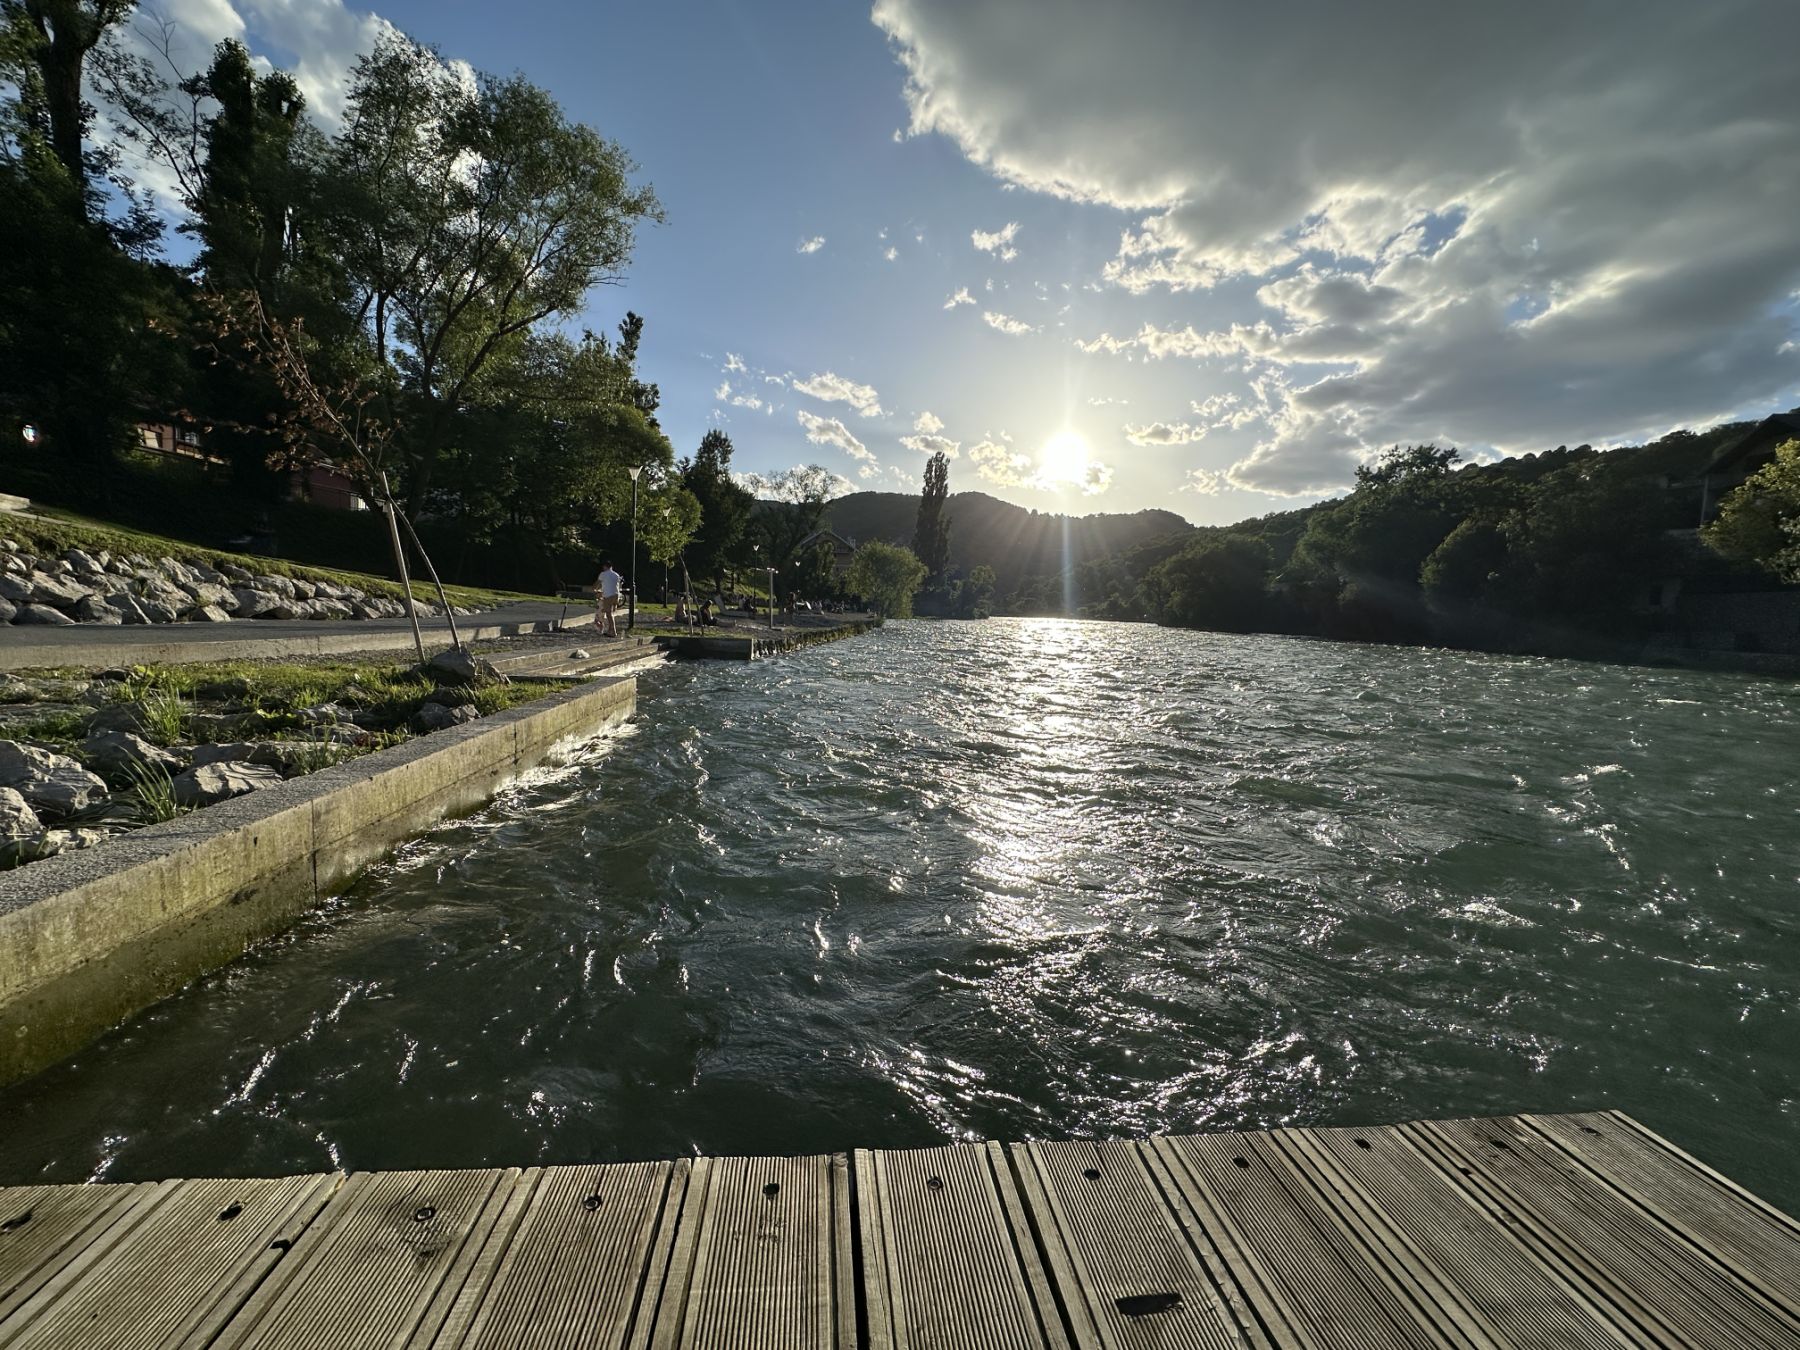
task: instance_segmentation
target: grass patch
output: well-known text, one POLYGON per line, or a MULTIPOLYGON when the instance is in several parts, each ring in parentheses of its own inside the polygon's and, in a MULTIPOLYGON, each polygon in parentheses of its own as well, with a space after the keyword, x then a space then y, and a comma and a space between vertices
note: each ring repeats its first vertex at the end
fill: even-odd
MULTIPOLYGON (((202 562, 217 568, 228 562, 257 573, 306 580, 326 580, 355 587, 370 594, 401 600, 404 592, 397 581, 364 573, 301 565, 261 556, 220 551, 186 541, 112 525, 54 507, 34 506, 34 516, 8 516, 0 534, 18 541, 31 553, 54 556, 73 546, 91 553, 102 550, 113 553, 140 554, 152 560, 165 556, 187 562, 202 562)), ((488 609, 505 600, 549 601, 553 598, 500 590, 445 586, 453 605, 488 609)), ((413 591, 417 600, 436 603, 435 589, 415 579, 413 591)))
POLYGON ((174 792, 173 779, 167 770, 157 765, 134 762, 126 767, 125 776, 140 819, 145 824, 157 823, 175 818, 189 810, 177 802, 174 792))

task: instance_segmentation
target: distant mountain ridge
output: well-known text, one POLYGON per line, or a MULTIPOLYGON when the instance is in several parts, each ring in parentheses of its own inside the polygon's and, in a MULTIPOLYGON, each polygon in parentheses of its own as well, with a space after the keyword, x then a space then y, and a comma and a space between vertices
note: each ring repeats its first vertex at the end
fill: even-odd
MULTIPOLYGON (((950 522, 949 552, 952 566, 964 571, 983 564, 995 570, 997 594, 1006 596, 1028 577, 1056 573, 1167 536, 1192 532, 1195 527, 1171 511, 1148 509, 1128 514, 1100 514, 1078 517, 1040 512, 1011 504, 983 492, 951 493, 945 506, 950 522)), ((920 500, 915 493, 861 492, 832 500, 823 519, 829 529, 856 543, 878 540, 910 546, 920 500)))

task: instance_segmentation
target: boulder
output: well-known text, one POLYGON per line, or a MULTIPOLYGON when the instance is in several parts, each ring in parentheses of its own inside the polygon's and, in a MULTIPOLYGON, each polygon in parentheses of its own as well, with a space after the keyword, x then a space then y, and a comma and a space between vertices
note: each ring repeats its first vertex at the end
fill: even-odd
POLYGON ((109 605, 97 596, 90 594, 83 597, 75 606, 73 612, 74 617, 78 622, 107 625, 120 625, 125 621, 121 611, 109 605))
POLYGON ((257 588, 240 586, 234 590, 233 594, 237 602, 236 615, 241 618, 255 618, 262 617, 282 603, 280 597, 271 591, 257 588))
POLYGON ((283 777, 277 770, 241 761, 224 761, 199 765, 175 777, 173 781, 174 796, 177 803, 184 806, 206 806, 281 783, 283 777))
POLYGON ((295 715, 308 726, 356 725, 358 712, 340 703, 329 702, 301 709, 295 715))
POLYGON ((256 617, 260 619, 271 620, 292 620, 302 617, 294 603, 286 600, 280 600, 273 606, 260 612, 256 617))
POLYGON ((36 573, 30 578, 31 588, 30 599, 35 603, 63 608, 71 607, 87 596, 89 592, 87 587, 68 577, 36 573))
POLYGON ((97 578, 104 575, 105 567, 100 561, 78 548, 70 548, 63 553, 62 558, 78 576, 97 578))
POLYGON ((353 617, 352 609, 342 601, 334 598, 322 598, 312 601, 311 617, 318 619, 335 620, 344 620, 353 617))
POLYGON ((27 603, 19 608, 13 620, 15 624, 32 624, 52 626, 73 626, 75 621, 59 610, 43 604, 27 603))
POLYGON ((229 623, 233 616, 217 605, 205 605, 190 611, 186 617, 187 622, 229 623))
POLYGON ((254 578, 251 573, 239 565, 227 562, 221 565, 219 570, 226 580, 237 585, 249 586, 254 578))
POLYGON ((465 650, 454 648, 436 655, 426 663, 425 673, 451 684, 474 685, 493 683, 506 683, 506 677, 490 662, 465 650))
POLYGON ((91 828, 66 828, 45 830, 38 840, 39 858, 47 857, 95 846, 110 837, 110 831, 91 828))
POLYGON ((444 729, 479 719, 479 711, 474 705, 465 703, 454 706, 428 701, 414 714, 409 724, 415 732, 427 733, 444 729))
POLYGON ((17 608, 10 600, 0 599, 0 624, 11 623, 17 614, 17 608))
POLYGON ((293 578, 288 580, 294 597, 300 600, 312 600, 317 593, 315 584, 299 578, 293 578))
POLYGON ((225 762, 241 762, 276 769, 286 776, 314 767, 317 760, 328 757, 334 761, 343 754, 341 742, 329 740, 264 740, 260 741, 196 747, 194 754, 195 766, 225 762))
POLYGON ((215 741, 236 736, 244 730, 247 723, 253 723, 255 718, 237 714, 206 712, 194 712, 187 715, 186 726, 193 735, 215 741))
POLYGON ((82 754, 89 764, 103 773, 122 778, 146 768, 157 768, 172 774, 180 771, 186 766, 182 759, 127 730, 100 730, 90 732, 82 744, 82 754))
POLYGON ((22 604, 30 601, 32 593, 31 574, 27 573, 22 574, 8 571, 0 575, 0 597, 15 604, 22 604))
POLYGON ((360 620, 373 620, 383 617, 381 611, 373 605, 366 601, 352 601, 349 607, 353 618, 360 620))
POLYGON ((133 702, 118 702, 101 707, 86 720, 88 733, 119 731, 134 732, 141 730, 143 725, 139 705, 133 702))
POLYGON ((120 614, 122 623, 129 625, 141 625, 152 621, 136 597, 124 590, 118 590, 107 593, 103 598, 104 603, 120 614))
POLYGON ((12 787, 41 814, 59 817, 81 810, 108 794, 105 782, 70 757, 13 741, 0 741, 0 786, 12 787))
POLYGON ((9 842, 32 837, 42 829, 38 816, 27 801, 14 787, 0 787, 0 840, 9 842))

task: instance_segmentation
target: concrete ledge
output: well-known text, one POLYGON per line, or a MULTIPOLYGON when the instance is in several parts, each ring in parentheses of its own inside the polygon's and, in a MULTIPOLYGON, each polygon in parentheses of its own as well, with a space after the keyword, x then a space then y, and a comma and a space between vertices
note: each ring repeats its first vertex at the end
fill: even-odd
POLYGON ((626 677, 596 682, 459 727, 452 728, 75 852, 0 875, 0 1084, 22 1078, 72 1053, 98 1034, 236 956, 330 894, 372 861, 445 816, 474 809, 516 776, 630 716, 635 708, 636 680, 626 677))
POLYGON ((881 619, 851 621, 831 627, 776 630, 766 633, 723 635, 701 634, 656 637, 657 644, 679 658, 751 660, 808 646, 855 636, 881 626, 881 619))

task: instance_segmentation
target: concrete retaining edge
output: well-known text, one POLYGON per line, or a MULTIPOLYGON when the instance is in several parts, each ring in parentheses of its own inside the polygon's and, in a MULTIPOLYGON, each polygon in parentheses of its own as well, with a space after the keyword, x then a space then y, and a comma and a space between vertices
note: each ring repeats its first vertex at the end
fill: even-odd
POLYGON ((368 865, 443 817, 475 809, 509 781, 632 715, 636 702, 635 678, 600 680, 469 724, 436 733, 75 852, 0 874, 0 1085, 30 1075, 71 1054, 114 1025, 241 954, 250 944, 281 930, 368 865))

